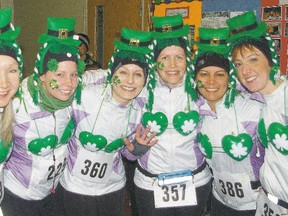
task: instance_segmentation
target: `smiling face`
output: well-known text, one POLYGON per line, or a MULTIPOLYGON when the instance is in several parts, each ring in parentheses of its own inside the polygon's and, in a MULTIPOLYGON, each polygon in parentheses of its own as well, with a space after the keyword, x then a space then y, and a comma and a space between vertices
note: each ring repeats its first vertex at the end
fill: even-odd
POLYGON ((157 71, 162 81, 166 83, 170 88, 173 88, 179 85, 183 80, 184 75, 186 72, 186 55, 184 50, 181 46, 172 46, 166 47, 166 48, 162 50, 157 59, 157 71))
POLYGON ((61 61, 63 62, 59 62, 58 67, 56 71, 48 71, 39 77, 43 86, 48 94, 56 99, 60 100, 61 101, 67 101, 73 94, 74 93, 78 83, 78 72, 77 65, 75 62, 71 61, 61 61))
POLYGON ((269 94, 274 91, 275 87, 272 82, 269 78, 270 70, 271 72, 271 67, 266 57, 260 50, 255 47, 243 47, 241 48, 236 48, 233 52, 232 58, 236 69, 237 69, 237 76, 242 85, 243 85, 251 92, 258 92, 262 94, 269 94))
POLYGON ((115 100, 124 105, 128 104, 128 103, 140 93, 145 84, 145 79, 143 69, 137 65, 133 64, 127 64, 120 67, 120 68, 116 70, 112 77, 112 96, 115 100))
POLYGON ((20 78, 19 69, 17 61, 13 58, 9 56, 4 55, 0 55, 0 107, 2 108, 6 107, 9 102, 11 99, 16 93, 18 89, 20 82, 20 78))
POLYGON ((228 88, 228 79, 229 81, 228 73, 223 69, 219 67, 213 66, 209 66, 201 69, 197 72, 196 77, 196 83, 199 83, 198 88, 198 89, 200 93, 207 101, 207 102, 213 111, 215 111, 215 107, 217 102, 221 100, 225 94, 228 88))

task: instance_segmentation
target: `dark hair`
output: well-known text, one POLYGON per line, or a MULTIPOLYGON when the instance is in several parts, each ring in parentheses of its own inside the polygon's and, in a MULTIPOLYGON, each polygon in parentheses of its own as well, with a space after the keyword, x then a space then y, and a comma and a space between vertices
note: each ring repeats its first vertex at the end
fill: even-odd
POLYGON ((250 51, 255 52, 254 46, 256 48, 264 54, 267 59, 271 67, 273 64, 272 59, 272 55, 267 39, 263 36, 258 39, 253 39, 251 38, 242 42, 238 43, 233 49, 232 53, 232 57, 234 60, 237 51, 240 51, 241 55, 243 53, 245 49, 252 50, 250 51))
POLYGON ((195 74, 196 74, 203 68, 210 66, 216 66, 222 68, 223 68, 228 74, 230 70, 230 66, 228 58, 227 58, 222 55, 215 53, 204 53, 204 54, 200 56, 196 59, 195 66, 195 74))

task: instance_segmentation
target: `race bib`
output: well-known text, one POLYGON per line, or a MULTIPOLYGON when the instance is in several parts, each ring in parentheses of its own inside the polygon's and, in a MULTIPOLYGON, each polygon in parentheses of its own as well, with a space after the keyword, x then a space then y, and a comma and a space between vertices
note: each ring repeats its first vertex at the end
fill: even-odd
POLYGON ((258 197, 257 202, 257 206, 256 215, 259 216, 279 216, 288 215, 288 210, 286 210, 278 205, 269 200, 269 199, 266 195, 263 190, 261 190, 258 197))
POLYGON ((77 157, 77 158, 76 162, 72 171, 72 175, 76 176, 84 180, 97 183, 102 183, 108 180, 109 176, 113 169, 113 158, 114 154, 106 153, 102 151, 96 152, 97 153, 88 151, 85 149, 81 148, 77 157))
POLYGON ((231 200, 231 203, 248 203, 252 201, 253 201, 253 190, 251 189, 251 185, 250 181, 249 176, 241 174, 226 173, 222 172, 221 173, 216 171, 217 170, 213 170, 215 187, 214 188, 217 193, 221 198, 222 196, 222 200, 231 200))
POLYGON ((66 166, 66 156, 64 147, 63 145, 63 149, 59 149, 59 151, 54 154, 45 157, 41 157, 34 155, 33 156, 32 174, 33 178, 31 178, 30 186, 32 187, 36 187, 40 185, 46 185, 45 188, 50 188, 53 183, 57 183, 62 175, 64 170, 66 166))
POLYGON ((159 183, 158 178, 155 182, 153 186, 154 192, 155 207, 158 208, 174 207, 187 206, 197 205, 197 200, 195 186, 192 182, 192 177, 191 175, 190 180, 183 182, 174 184, 166 185, 159 186, 159 183))

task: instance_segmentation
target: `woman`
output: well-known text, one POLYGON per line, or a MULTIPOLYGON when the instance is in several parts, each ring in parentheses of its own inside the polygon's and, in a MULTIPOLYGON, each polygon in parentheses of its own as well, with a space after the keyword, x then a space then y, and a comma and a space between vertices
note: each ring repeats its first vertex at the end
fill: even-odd
POLYGON ((150 126, 152 132, 156 132, 158 143, 149 149, 138 161, 138 165, 135 174, 134 181, 136 185, 136 198, 137 208, 140 215, 202 215, 211 190, 210 179, 211 181, 211 174, 207 166, 196 141, 199 118, 198 108, 193 101, 196 99, 196 92, 193 88, 191 66, 190 68, 191 60, 190 45, 187 37, 189 29, 187 25, 183 26, 182 15, 167 17, 153 17, 153 22, 155 29, 153 33, 156 45, 154 51, 156 63, 157 76, 150 76, 150 80, 148 84, 149 95, 146 107, 147 111, 143 116, 142 121, 145 127, 150 126))
POLYGON ((0 27, 1 31, 0 36, 1 43, 0 44, 0 117, 1 115, 0 134, 1 139, 0 146, 0 204, 2 200, 4 195, 4 176, 3 167, 11 152, 12 146, 12 124, 14 120, 12 107, 11 100, 17 92, 19 86, 20 80, 22 74, 23 64, 22 53, 18 44, 15 40, 18 36, 20 31, 19 27, 14 27, 12 23, 10 23, 12 11, 11 8, 6 8, 1 10, 0 11, 0 27))
POLYGON ((197 84, 197 88, 202 97, 199 99, 200 113, 202 117, 201 130, 198 141, 202 151, 206 157, 213 174, 213 182, 211 202, 211 216, 233 215, 242 216, 254 216, 256 211, 256 198, 258 194, 259 180, 259 171, 263 162, 264 154, 263 146, 259 142, 257 138, 257 125, 260 118, 260 112, 261 104, 248 98, 238 93, 235 98, 236 76, 232 63, 228 60, 229 46, 225 43, 229 36, 229 32, 228 28, 211 29, 207 28, 199 28, 199 42, 196 42, 198 49, 198 53, 195 57, 195 80, 197 84))
POLYGON ((270 36, 266 32, 266 23, 257 20, 253 12, 248 12, 228 20, 227 21, 230 31, 233 35, 229 38, 232 44, 232 58, 238 73, 237 75, 240 82, 252 93, 251 97, 256 93, 263 97, 263 110, 261 113, 262 119, 259 124, 259 136, 265 148, 265 152, 264 163, 260 171, 260 180, 263 188, 257 202, 257 215, 276 215, 287 214, 288 210, 288 174, 287 170, 288 164, 287 154, 288 150, 287 144, 288 138, 284 128, 287 127, 287 99, 288 91, 287 89, 288 83, 284 76, 281 76, 279 65, 277 50, 270 36))
MULTIPOLYGON (((68 215, 118 216, 123 214, 124 196, 124 188, 126 180, 124 168, 121 157, 121 155, 127 153, 127 149, 123 148, 126 144, 131 145, 130 141, 136 132, 136 127, 140 123, 143 107, 146 101, 141 97, 137 97, 145 85, 151 63, 151 58, 148 54, 152 51, 149 47, 151 39, 150 33, 123 28, 121 34, 121 41, 115 41, 116 50, 110 60, 108 77, 106 83, 102 78, 102 83, 92 85, 88 85, 83 89, 82 96, 82 101, 80 105, 74 103, 72 107, 72 116, 76 125, 75 135, 69 145, 69 155, 67 169, 65 169, 61 184, 65 189, 63 194, 64 202, 65 214, 68 215)), ((140 144, 148 144, 155 134, 147 138, 147 140, 141 140, 142 136, 138 140, 140 144)), ((142 128, 138 127, 138 136, 142 128)), ((157 141, 152 141, 149 145, 153 145, 157 141)), ((148 132, 149 128, 144 134, 143 139, 148 132)))
POLYGON ((73 37, 74 34, 75 18, 57 18, 49 17, 47 20, 48 27, 47 32, 39 37, 39 41, 42 45, 36 59, 34 73, 22 82, 22 94, 20 99, 15 99, 13 102, 15 118, 15 124, 13 128, 14 136, 14 145, 10 160, 5 167, 5 192, 8 192, 1 205, 4 215, 61 215, 60 209, 62 204, 57 199, 62 195, 56 189, 57 185, 65 167, 68 150, 66 145, 71 135, 73 127, 70 121, 70 111, 69 107, 75 98, 79 104, 81 90, 78 81, 80 75, 84 68, 84 63, 80 61, 77 48, 80 42, 77 37, 73 37))

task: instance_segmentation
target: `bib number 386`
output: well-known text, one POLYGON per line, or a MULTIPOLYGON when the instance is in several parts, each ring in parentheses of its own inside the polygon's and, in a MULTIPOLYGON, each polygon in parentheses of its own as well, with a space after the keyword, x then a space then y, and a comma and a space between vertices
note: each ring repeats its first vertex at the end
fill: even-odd
POLYGON ((196 195, 195 186, 192 182, 192 178, 190 181, 175 184, 160 186, 159 187, 158 182, 155 182, 153 186, 154 188, 154 194, 155 206, 156 208, 173 207, 188 206, 197 205, 197 200, 196 195))

